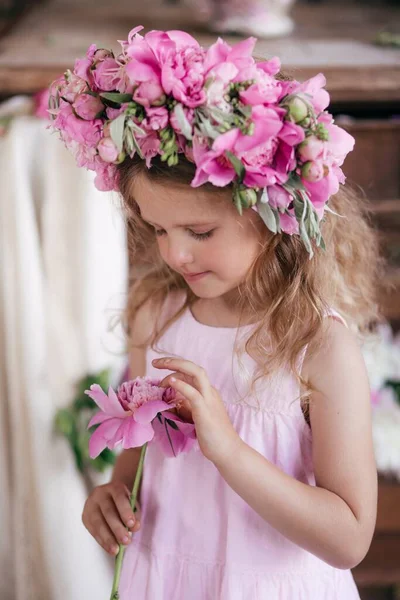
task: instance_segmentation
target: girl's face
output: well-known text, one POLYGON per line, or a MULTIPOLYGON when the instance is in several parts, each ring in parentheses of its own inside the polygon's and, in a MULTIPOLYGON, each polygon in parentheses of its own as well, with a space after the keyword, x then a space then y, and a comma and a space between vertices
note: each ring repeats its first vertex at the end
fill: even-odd
POLYGON ((215 298, 235 290, 246 276, 268 235, 267 229, 256 212, 247 209, 241 217, 231 201, 231 190, 226 190, 226 198, 186 186, 178 187, 151 183, 142 175, 136 179, 133 188, 133 193, 143 219, 154 228, 161 256, 170 268, 182 275, 196 296, 200 298, 215 298))

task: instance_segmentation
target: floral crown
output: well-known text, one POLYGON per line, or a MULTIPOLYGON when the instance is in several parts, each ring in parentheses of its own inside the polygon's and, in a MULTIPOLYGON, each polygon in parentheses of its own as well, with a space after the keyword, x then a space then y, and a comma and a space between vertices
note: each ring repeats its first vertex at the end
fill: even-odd
POLYGON ((281 64, 277 57, 258 63, 251 55, 257 39, 249 37, 232 47, 220 38, 208 49, 202 48, 194 38, 182 31, 151 31, 143 36, 139 33, 144 27, 138 26, 129 33, 128 40, 120 42, 123 51, 117 56, 111 51, 90 46, 85 58, 76 60, 73 72, 69 70, 50 86, 50 113, 53 119, 52 125, 75 156, 78 165, 96 171, 95 186, 101 190, 118 190, 118 164, 137 153, 151 167, 152 158, 158 155, 170 167, 177 166, 181 153, 197 167, 191 186, 196 188, 207 182, 219 187, 232 184, 233 201, 240 215, 245 208, 255 207, 271 232, 299 234, 312 257, 312 243, 324 247, 319 225, 329 199, 345 180, 341 167, 346 156, 353 148, 354 140, 347 132, 334 124, 332 116, 326 111, 330 97, 324 88, 326 81, 322 73, 303 83, 276 79, 281 64))

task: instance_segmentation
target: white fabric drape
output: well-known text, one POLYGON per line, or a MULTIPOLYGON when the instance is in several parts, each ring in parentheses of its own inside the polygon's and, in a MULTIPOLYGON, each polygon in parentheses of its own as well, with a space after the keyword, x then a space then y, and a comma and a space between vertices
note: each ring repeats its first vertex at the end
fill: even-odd
POLYGON ((117 195, 97 191, 94 187, 92 174, 76 167, 74 161, 55 134, 46 129, 46 123, 33 117, 17 117, 0 143, 1 194, 0 199, 0 577, 0 600, 70 600, 107 599, 111 588, 113 562, 89 535, 80 520, 87 492, 84 482, 75 467, 71 452, 65 440, 54 435, 53 422, 56 409, 68 404, 74 393, 74 385, 80 377, 109 366, 115 375, 122 369, 123 359, 123 334, 109 331, 109 322, 126 300, 127 263, 125 230, 119 213, 117 195))

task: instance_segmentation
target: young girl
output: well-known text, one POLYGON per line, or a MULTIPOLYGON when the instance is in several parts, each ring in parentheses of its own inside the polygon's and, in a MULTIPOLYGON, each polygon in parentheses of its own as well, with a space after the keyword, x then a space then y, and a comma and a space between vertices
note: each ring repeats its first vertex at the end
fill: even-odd
POLYGON ((110 483, 95 489, 85 504, 82 521, 101 546, 115 556, 119 543, 127 544, 120 587, 121 600, 351 600, 359 597, 350 569, 362 560, 370 545, 375 523, 377 486, 371 432, 369 385, 356 334, 375 317, 376 240, 363 215, 360 201, 346 189, 338 191, 342 161, 352 145, 346 134, 333 125, 320 79, 303 84, 282 80, 276 60, 256 64, 250 55, 254 42, 245 41, 232 48, 220 40, 206 52, 184 32, 150 32, 143 39, 135 28, 117 58, 91 47, 85 60, 76 63, 73 78, 60 84, 55 125, 74 152, 79 144, 79 160, 97 172, 97 186, 120 190, 127 215, 133 273, 126 315, 130 337, 131 377, 150 375, 175 388, 181 401, 177 414, 195 423, 199 449, 168 459, 151 443, 147 451, 140 495, 141 512, 133 513, 128 502, 140 455, 140 448, 124 450, 118 459, 110 483), (97 104, 92 126, 102 128, 92 164, 93 150, 94 129, 79 129, 81 117, 88 128, 92 100, 111 103, 100 118, 97 104), (82 90, 79 77, 90 87, 90 98, 81 100, 82 90))

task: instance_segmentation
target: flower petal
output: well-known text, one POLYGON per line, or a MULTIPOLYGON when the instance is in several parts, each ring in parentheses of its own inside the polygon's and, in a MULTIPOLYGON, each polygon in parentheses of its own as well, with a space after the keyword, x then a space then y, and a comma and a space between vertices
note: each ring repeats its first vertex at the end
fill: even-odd
POLYGON ((140 424, 136 422, 133 418, 129 419, 126 419, 123 426, 122 437, 122 448, 127 449, 135 447, 139 447, 148 442, 152 440, 154 436, 154 430, 151 424, 140 424))
POLYGON ((194 423, 191 423, 184 421, 178 416, 171 412, 164 413, 164 414, 161 416, 175 422, 179 429, 184 435, 189 437, 196 438, 196 434, 195 427, 194 423))
POLYGON ((98 384, 94 384, 89 388, 91 389, 84 392, 91 398, 92 398, 102 411, 110 415, 123 418, 126 414, 126 413, 119 402, 114 390, 110 387, 108 397, 98 384))
POLYGON ((155 433, 155 438, 164 454, 169 457, 174 457, 183 452, 187 452, 195 445, 196 441, 195 425, 193 424, 184 422, 177 416, 172 413, 163 413, 161 420, 157 419, 154 420, 153 425, 155 433), (169 425, 165 420, 166 414, 168 419, 175 422, 179 429, 177 430, 169 425))
POLYGON ((91 418, 89 422, 87 427, 88 429, 95 425, 102 423, 105 421, 110 419, 110 415, 101 411, 99 411, 91 418))
POLYGON ((175 405, 173 404, 167 404, 166 402, 158 400, 153 400, 155 401, 150 401, 144 404, 140 407, 134 412, 134 420, 138 423, 142 424, 146 424, 150 423, 156 417, 157 413, 169 410, 175 405))
POLYGON ((89 442, 89 454, 92 459, 96 458, 106 447, 113 449, 114 445, 112 441, 121 424, 121 420, 119 419, 111 418, 101 424, 91 436, 89 442))

